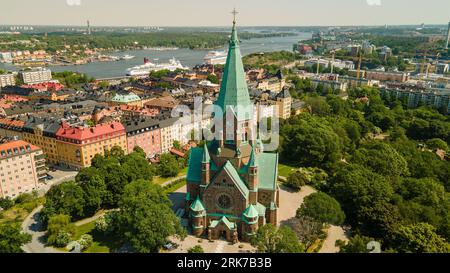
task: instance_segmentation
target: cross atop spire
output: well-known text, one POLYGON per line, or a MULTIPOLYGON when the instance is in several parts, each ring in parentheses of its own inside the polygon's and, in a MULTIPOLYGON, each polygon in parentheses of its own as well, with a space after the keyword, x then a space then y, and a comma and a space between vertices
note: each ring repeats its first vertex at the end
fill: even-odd
POLYGON ((233 13, 233 23, 235 26, 236 22, 236 15, 240 13, 236 10, 236 9, 235 7, 231 13, 232 15, 233 13))

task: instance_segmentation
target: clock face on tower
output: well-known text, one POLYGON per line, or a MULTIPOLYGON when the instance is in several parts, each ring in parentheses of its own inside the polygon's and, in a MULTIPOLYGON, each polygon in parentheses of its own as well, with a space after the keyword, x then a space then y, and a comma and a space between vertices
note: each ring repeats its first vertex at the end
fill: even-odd
POLYGON ((217 198, 217 204, 221 209, 225 209, 227 210, 231 208, 232 207, 232 203, 231 198, 229 195, 225 194, 219 194, 217 198))

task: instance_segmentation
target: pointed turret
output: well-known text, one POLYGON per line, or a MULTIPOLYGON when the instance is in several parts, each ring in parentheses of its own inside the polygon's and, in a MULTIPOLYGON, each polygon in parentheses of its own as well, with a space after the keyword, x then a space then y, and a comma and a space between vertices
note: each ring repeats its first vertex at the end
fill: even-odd
POLYGON ((208 149, 206 144, 205 142, 203 149, 202 163, 208 163, 209 165, 210 161, 210 157, 208 149))

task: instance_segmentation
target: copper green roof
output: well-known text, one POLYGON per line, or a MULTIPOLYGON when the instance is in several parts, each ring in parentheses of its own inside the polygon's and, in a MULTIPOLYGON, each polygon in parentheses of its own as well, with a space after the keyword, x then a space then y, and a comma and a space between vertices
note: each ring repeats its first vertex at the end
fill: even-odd
POLYGON ((216 220, 212 221, 210 226, 211 228, 215 228, 218 224, 222 223, 230 230, 234 230, 236 228, 235 223, 229 221, 227 217, 223 216, 220 220, 216 220))
POLYGON ((258 188, 260 189, 275 190, 277 185, 278 175, 278 154, 272 153, 262 153, 258 155, 258 163, 259 171, 258 180, 259 184, 258 188))
POLYGON ((131 92, 132 93, 126 94, 116 94, 112 99, 113 102, 126 103, 134 102, 142 100, 140 98, 140 97, 135 94, 131 92))
POLYGON ((187 175, 187 179, 186 177, 188 183, 195 183, 197 184, 201 182, 201 165, 203 154, 203 149, 201 148, 192 148, 190 154, 189 159, 189 163, 187 175))
POLYGON ((245 120, 250 119, 253 115, 253 105, 250 99, 242 58, 235 22, 233 25, 226 64, 223 73, 221 86, 218 99, 215 104, 220 107, 224 113, 231 108, 238 120, 245 120), (239 110, 237 106, 245 108, 239 110))
POLYGON ((223 170, 227 172, 227 173, 232 179, 235 183, 238 188, 245 197, 248 197, 249 191, 246 185, 242 179, 239 175, 237 171, 234 167, 230 162, 231 161, 228 161, 224 164, 223 169, 223 170))
POLYGON ((196 199, 192 204, 191 203, 190 209, 195 212, 200 212, 205 211, 205 208, 198 195, 196 199))
POLYGON ((257 218, 258 216, 258 212, 256 208, 251 204, 250 204, 248 208, 244 211, 244 214, 243 212, 244 217, 249 218, 257 218))
POLYGON ((252 147, 252 150, 249 161, 247 165, 250 167, 256 167, 258 166, 256 154, 254 147, 252 147))
POLYGON ((205 143, 203 148, 203 152, 202 163, 210 163, 210 157, 208 149, 206 143, 205 143))

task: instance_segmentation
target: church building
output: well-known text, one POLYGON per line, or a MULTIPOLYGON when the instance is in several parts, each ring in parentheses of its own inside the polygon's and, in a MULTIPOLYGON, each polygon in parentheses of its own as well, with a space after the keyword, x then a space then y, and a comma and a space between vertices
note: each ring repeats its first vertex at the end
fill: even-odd
POLYGON ((191 149, 187 179, 186 211, 189 216, 190 225, 195 236, 207 236, 211 241, 222 238, 234 243, 241 241, 249 241, 256 233, 258 228, 268 223, 276 225, 279 202, 279 188, 277 184, 278 170, 278 153, 264 153, 262 143, 254 134, 253 104, 250 100, 236 28, 236 23, 234 19, 227 60, 224 70, 219 96, 215 104, 223 110, 223 127, 214 140, 208 142, 202 147, 191 149), (226 120, 230 112, 234 119, 231 128, 226 120))

